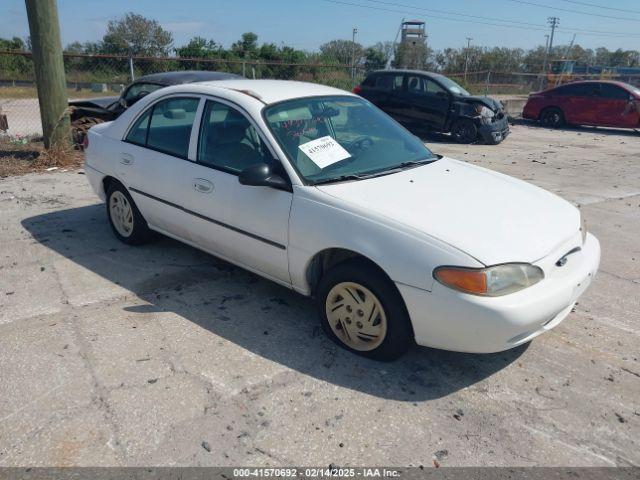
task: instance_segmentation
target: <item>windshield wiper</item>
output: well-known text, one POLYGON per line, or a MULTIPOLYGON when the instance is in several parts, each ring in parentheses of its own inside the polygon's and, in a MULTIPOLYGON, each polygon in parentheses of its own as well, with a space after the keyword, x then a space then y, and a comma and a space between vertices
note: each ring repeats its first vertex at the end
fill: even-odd
POLYGON ((381 170, 371 174, 366 177, 369 178, 377 176, 387 175, 398 172, 406 169, 412 167, 414 167, 426 164, 431 163, 439 159, 438 155, 424 159, 408 161, 403 162, 399 164, 388 169, 381 170))
POLYGON ((381 170, 364 174, 347 174, 320 180, 314 182, 313 185, 317 185, 338 182, 352 180, 359 180, 373 178, 394 173, 408 168, 431 163, 439 159, 439 156, 435 156, 424 159, 408 161, 403 162, 388 169, 381 170))
POLYGON ((364 175, 350 174, 345 175, 341 175, 336 177, 331 177, 331 178, 314 181, 313 185, 317 185, 338 182, 352 180, 358 180, 368 178, 368 176, 364 175))

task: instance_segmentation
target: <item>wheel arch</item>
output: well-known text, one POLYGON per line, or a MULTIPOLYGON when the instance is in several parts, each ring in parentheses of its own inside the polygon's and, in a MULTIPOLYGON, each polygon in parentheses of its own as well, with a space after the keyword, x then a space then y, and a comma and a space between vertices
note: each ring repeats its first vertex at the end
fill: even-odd
POLYGON ((114 182, 118 182, 118 180, 114 177, 107 175, 102 180, 102 186, 104 190, 105 194, 113 183, 114 182))
POLYGON ((318 252, 312 257, 307 266, 306 275, 307 281, 309 285, 311 297, 315 299, 318 285, 324 273, 337 266, 352 261, 358 261, 374 269, 388 281, 390 287, 395 293, 399 302, 399 306, 403 311, 407 319, 411 340, 415 342, 415 334, 413 326, 413 321, 409 314, 406 302, 396 284, 381 266, 366 256, 353 250, 335 247, 336 248, 327 248, 318 252))
POLYGON ((311 296, 314 297, 318 284, 324 273, 337 265, 345 262, 358 260, 366 263, 374 267, 392 283, 394 283, 391 278, 381 266, 367 256, 353 250, 337 247, 326 248, 318 252, 310 258, 305 270, 305 277, 308 284, 311 296))

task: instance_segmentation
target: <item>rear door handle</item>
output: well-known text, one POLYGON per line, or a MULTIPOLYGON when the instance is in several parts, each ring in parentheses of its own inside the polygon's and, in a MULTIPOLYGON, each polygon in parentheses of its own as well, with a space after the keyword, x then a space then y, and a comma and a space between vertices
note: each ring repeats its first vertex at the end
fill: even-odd
POLYGON ((199 178, 195 178, 197 179, 194 179, 192 184, 194 189, 198 192, 201 193, 210 193, 214 190, 214 186, 210 181, 203 179, 199 178))
POLYGON ((124 165, 130 165, 134 162, 134 158, 133 155, 126 153, 121 153, 120 163, 124 165))

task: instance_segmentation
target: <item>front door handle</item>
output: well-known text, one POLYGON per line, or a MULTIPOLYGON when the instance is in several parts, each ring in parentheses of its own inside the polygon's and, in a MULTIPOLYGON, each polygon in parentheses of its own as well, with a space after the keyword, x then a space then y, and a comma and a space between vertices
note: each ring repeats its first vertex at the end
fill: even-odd
POLYGON ((203 179, 199 178, 195 178, 197 179, 194 179, 192 184, 194 189, 198 192, 201 193, 210 193, 214 190, 214 186, 210 181, 203 179))
POLYGON ((121 164, 126 165, 131 165, 134 161, 134 156, 128 153, 122 153, 121 155, 120 162, 121 164))

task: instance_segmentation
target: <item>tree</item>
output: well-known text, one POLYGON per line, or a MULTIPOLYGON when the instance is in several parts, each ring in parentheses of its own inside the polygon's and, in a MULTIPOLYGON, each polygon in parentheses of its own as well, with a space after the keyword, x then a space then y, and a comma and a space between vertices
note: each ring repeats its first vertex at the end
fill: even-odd
POLYGON ((231 47, 232 52, 239 57, 244 58, 250 58, 254 57, 257 49, 258 48, 257 43, 258 36, 252 32, 246 32, 241 35, 241 40, 234 43, 231 47))
POLYGON ((77 41, 74 41, 66 46, 64 49, 64 53, 72 53, 79 54, 84 53, 84 46, 81 42, 77 41))
POLYGON ((365 70, 368 71, 382 69, 385 67, 387 59, 383 52, 373 47, 368 47, 365 51, 365 70))
POLYGON ((172 49, 173 39, 172 34, 168 31, 164 30, 158 22, 133 13, 128 13, 121 18, 108 21, 107 31, 102 40, 102 53, 125 55, 156 56, 167 56, 172 49))
POLYGON ((365 57, 365 68, 367 71, 384 68, 389 59, 395 54, 395 47, 394 42, 387 41, 385 42, 378 42, 374 45, 366 48, 364 53, 365 57))
POLYGON ((320 51, 323 57, 330 62, 336 63, 347 64, 358 63, 358 61, 363 55, 364 51, 362 45, 356 42, 355 43, 349 40, 333 40, 320 46, 320 51))
POLYGON ((16 50, 21 51, 25 50, 25 43, 20 37, 14 37, 10 40, 0 38, 0 49, 5 50, 16 50))
POLYGON ((191 39, 188 44, 175 49, 177 55, 184 58, 210 58, 218 55, 222 49, 222 47, 212 40, 208 40, 200 36, 196 36, 191 39))

